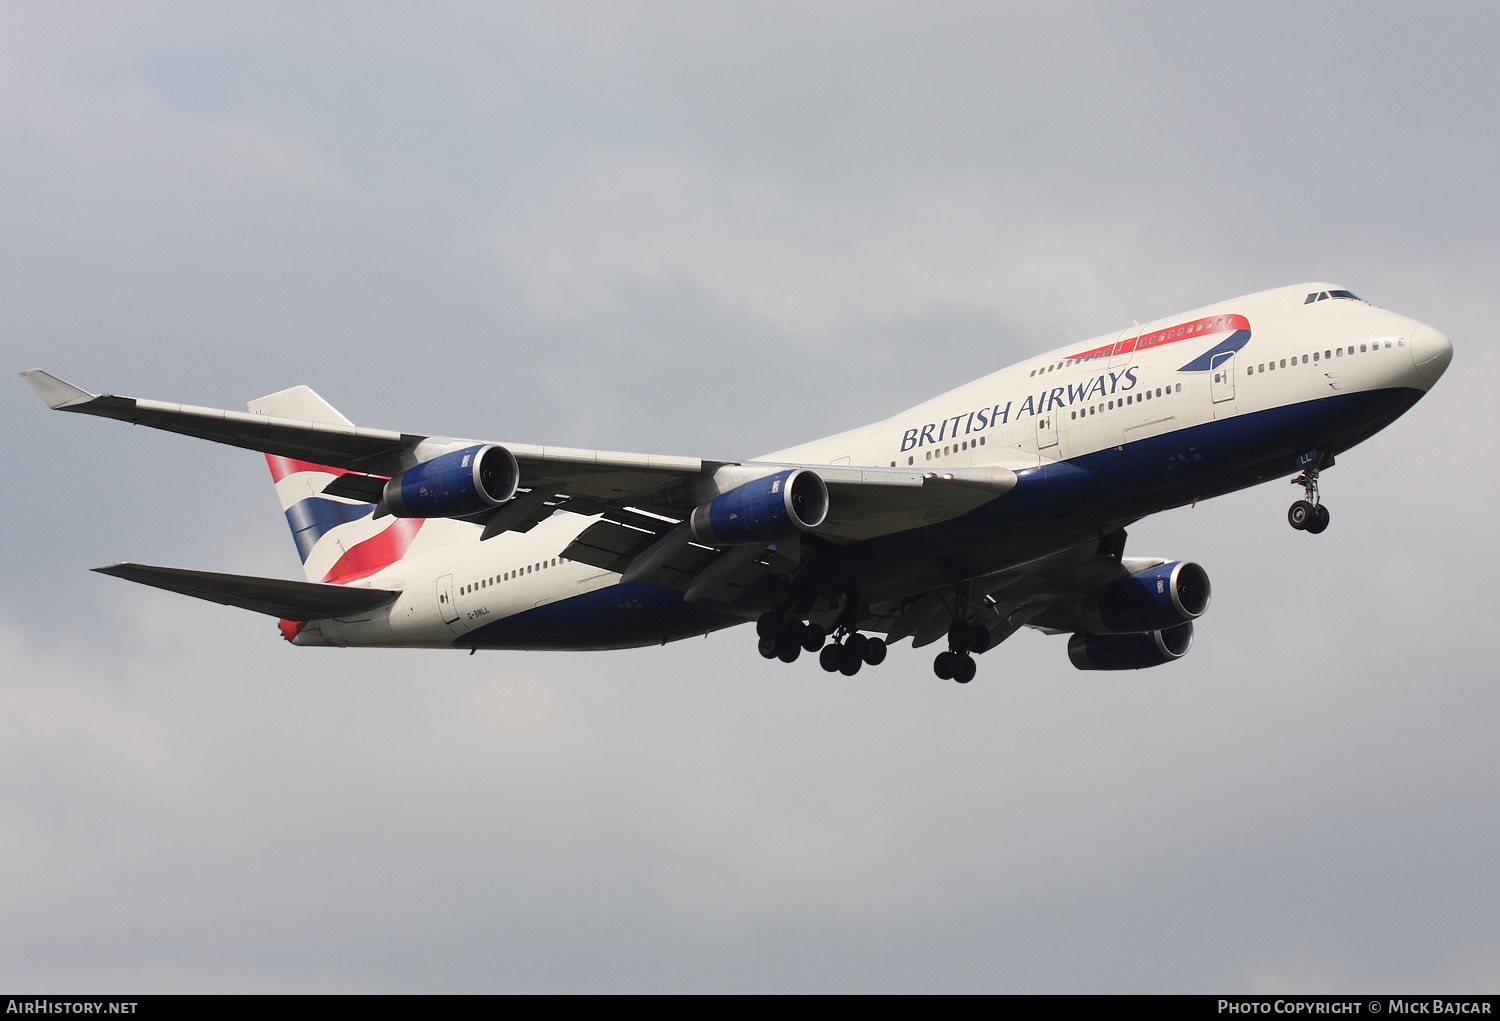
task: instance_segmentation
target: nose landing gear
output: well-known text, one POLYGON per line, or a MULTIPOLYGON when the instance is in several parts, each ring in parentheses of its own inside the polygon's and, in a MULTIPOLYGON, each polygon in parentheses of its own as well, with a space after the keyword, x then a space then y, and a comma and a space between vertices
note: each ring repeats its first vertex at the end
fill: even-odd
POLYGON ((1321 503, 1318 487, 1318 467, 1312 466, 1305 469, 1303 473, 1291 481, 1295 485, 1303 485, 1307 498, 1293 502, 1288 511, 1288 522, 1294 529, 1307 531, 1312 534, 1319 534, 1327 528, 1330 522, 1330 514, 1326 506, 1321 503))

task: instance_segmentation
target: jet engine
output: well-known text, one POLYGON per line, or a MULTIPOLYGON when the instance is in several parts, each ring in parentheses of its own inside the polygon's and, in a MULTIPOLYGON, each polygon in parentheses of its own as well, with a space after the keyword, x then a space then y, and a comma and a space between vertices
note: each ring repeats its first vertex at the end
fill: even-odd
POLYGON ((1181 658, 1190 649, 1194 626, 1189 622, 1149 633, 1104 635, 1077 633, 1070 637, 1068 647, 1069 660, 1078 670, 1133 670, 1159 665, 1181 658))
POLYGON ((1083 606, 1083 618, 1088 631, 1098 634, 1137 633, 1169 628, 1200 617, 1209 605, 1211 589, 1207 574, 1199 565, 1189 562, 1171 562, 1149 568, 1107 584, 1083 606))
POLYGON ((698 542, 715 545, 772 542, 821 525, 827 516, 829 501, 827 487, 818 475, 806 469, 790 469, 743 484, 694 509, 690 517, 692 537, 698 542))
POLYGON ((519 467, 513 455, 505 448, 492 444, 480 444, 445 454, 420 464, 384 484, 382 500, 385 508, 398 517, 462 517, 499 506, 514 497, 519 481, 519 467))

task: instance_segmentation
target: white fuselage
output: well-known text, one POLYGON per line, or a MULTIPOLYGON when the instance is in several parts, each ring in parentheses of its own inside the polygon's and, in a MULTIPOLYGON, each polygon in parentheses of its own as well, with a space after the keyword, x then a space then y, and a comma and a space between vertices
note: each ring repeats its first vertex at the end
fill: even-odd
MULTIPOLYGON (((909 467, 934 472, 993 465, 1016 469, 1116 450, 1123 455, 1137 441, 1219 421, 1367 390, 1427 390, 1446 366, 1451 350, 1437 330, 1354 299, 1327 299, 1304 303, 1304 294, 1331 290, 1328 284, 1310 284, 1233 299, 1046 353, 971 382, 878 423, 768 454, 757 461, 773 463, 909 467), (1227 319, 1248 321, 1249 341, 1215 356, 1213 366, 1186 370, 1186 365, 1235 334, 1227 319), (1148 343, 1178 329, 1185 334, 1148 343)), ((312 622, 294 638, 298 645, 464 647, 464 635, 500 619, 616 586, 621 575, 563 559, 560 553, 597 518, 559 512, 526 532, 509 532, 481 542, 480 527, 445 521, 453 542, 406 558, 354 584, 402 591, 395 603, 355 619, 312 622)))

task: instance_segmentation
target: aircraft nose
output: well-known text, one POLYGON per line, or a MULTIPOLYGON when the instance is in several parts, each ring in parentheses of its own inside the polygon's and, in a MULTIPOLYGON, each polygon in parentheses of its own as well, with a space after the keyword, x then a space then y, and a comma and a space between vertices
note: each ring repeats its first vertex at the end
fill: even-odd
POLYGON ((1423 377, 1431 382, 1436 382, 1441 376, 1451 362, 1453 351, 1451 343, 1444 334, 1426 325, 1421 325, 1412 333, 1411 346, 1412 357, 1416 368, 1423 377))

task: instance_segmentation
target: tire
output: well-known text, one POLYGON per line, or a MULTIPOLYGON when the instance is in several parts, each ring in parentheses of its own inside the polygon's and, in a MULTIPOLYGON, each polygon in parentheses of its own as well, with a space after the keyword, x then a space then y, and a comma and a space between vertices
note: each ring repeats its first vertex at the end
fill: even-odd
POLYGON ((967 649, 971 638, 970 625, 966 622, 955 619, 950 625, 947 634, 950 650, 956 651, 967 649))
POLYGON ((870 638, 867 643, 863 656, 865 663, 871 666, 878 666, 885 660, 887 653, 887 646, 885 640, 878 638, 870 638))
POLYGON ((861 633, 856 632, 849 635, 845 640, 844 644, 850 651, 851 656, 855 659, 862 661, 869 643, 869 638, 861 633))
POLYGON ((787 635, 778 640, 777 656, 782 662, 790 664, 800 657, 802 647, 797 636, 787 635))
POLYGON ((825 645, 819 655, 819 664, 826 672, 833 673, 839 671, 840 661, 840 649, 838 645, 825 645))
POLYGON ((1319 503, 1315 508, 1313 519, 1306 526, 1306 531, 1312 534, 1318 534, 1326 530, 1330 523, 1331 515, 1325 505, 1319 503))
POLYGON ((966 684, 973 680, 977 669, 975 662, 970 656, 958 657, 958 663, 955 668, 953 678, 957 683, 966 684))
POLYGON ((763 638, 758 641, 758 651, 763 658, 772 659, 777 657, 779 649, 779 641, 775 638, 763 638))
POLYGON ((839 662, 838 670, 841 674, 851 677, 858 673, 863 664, 859 654, 847 642, 840 647, 839 662))
POLYGON ((759 617, 756 625, 757 633, 760 638, 778 638, 784 628, 784 622, 780 615, 772 612, 768 612, 759 617))
POLYGON ((1288 522, 1295 530, 1306 530, 1311 522, 1315 520, 1315 508, 1308 500, 1298 500, 1292 504, 1288 511, 1288 522))
POLYGON ((970 651, 974 654, 982 654, 990 648, 991 644, 990 632, 982 626, 977 624, 971 626, 971 632, 970 651))
POLYGON ((934 672, 939 679, 950 680, 955 678, 956 664, 961 658, 949 650, 938 654, 934 661, 934 672))
POLYGON ((813 624, 806 624, 802 630, 802 646, 808 653, 817 653, 824 647, 827 635, 823 628, 813 624))
POLYGON ((794 593, 791 587, 785 584, 776 586, 772 595, 772 601, 773 609, 778 610, 784 610, 790 605, 794 597, 794 593))

